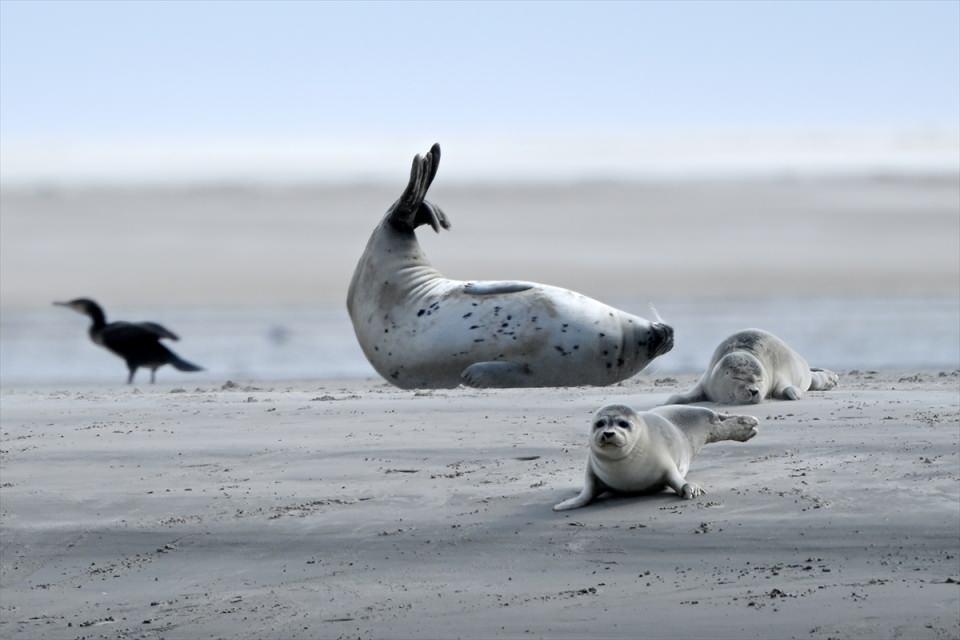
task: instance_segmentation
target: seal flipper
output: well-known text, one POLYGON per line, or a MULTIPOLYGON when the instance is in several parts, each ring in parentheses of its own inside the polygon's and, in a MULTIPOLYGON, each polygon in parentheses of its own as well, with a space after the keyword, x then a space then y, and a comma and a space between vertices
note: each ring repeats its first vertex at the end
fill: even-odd
POLYGON ((529 385, 530 370, 528 366, 511 362, 501 361, 487 361, 473 364, 464 369, 460 376, 464 385, 476 388, 503 388, 524 387, 529 385))
POLYGON ((708 400, 704 389, 701 382, 698 382, 693 388, 688 391, 670 396, 665 403, 666 405, 681 404, 686 404, 708 400))
POLYGON ((676 492, 682 499, 691 499, 702 495, 706 493, 704 489, 697 483, 689 482, 681 475, 675 465, 672 465, 672 469, 668 470, 665 479, 665 484, 676 492))
POLYGON ((811 383, 808 390, 828 390, 837 386, 839 381, 839 376, 832 371, 824 369, 815 368, 811 368, 811 383))
POLYGON ((553 511, 560 511, 578 508, 585 506, 591 502, 606 490, 606 488, 593 472, 591 464, 588 458, 584 481, 584 486, 581 491, 577 496, 563 501, 553 507, 553 511))
POLYGON ((450 223, 443 211, 437 206, 425 200, 425 196, 435 177, 439 166, 440 156, 440 148, 438 144, 434 144, 425 156, 416 155, 412 162, 410 178, 407 186, 396 203, 391 208, 387 215, 387 220, 397 229, 403 231, 411 231, 424 224, 429 224, 437 233, 441 228, 450 229, 450 223))
POLYGON ((774 396, 781 399, 790 400, 799 400, 802 396, 802 395, 798 388, 792 385, 787 385, 780 389, 775 390, 774 396))
POLYGON ((525 291, 533 288, 534 284, 532 283, 513 281, 488 281, 486 282, 471 282, 466 284, 463 288, 463 292, 470 295, 488 295, 513 293, 525 291))

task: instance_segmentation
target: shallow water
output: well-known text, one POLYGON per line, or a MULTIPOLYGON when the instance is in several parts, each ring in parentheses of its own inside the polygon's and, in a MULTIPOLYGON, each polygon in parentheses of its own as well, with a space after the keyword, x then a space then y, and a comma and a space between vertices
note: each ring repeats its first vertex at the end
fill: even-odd
MULTIPOLYGON (((834 298, 812 299, 771 298, 734 300, 657 300, 658 312, 677 330, 675 350, 651 363, 645 373, 651 375, 702 371, 718 341, 736 330, 751 327, 767 329, 787 341, 813 365, 837 370, 894 368, 957 369, 960 365, 960 298, 834 298)), ((117 319, 152 319, 180 334, 181 341, 170 346, 184 358, 206 367, 205 372, 186 374, 167 367, 158 372, 159 381, 184 384, 230 379, 265 380, 357 378, 376 375, 358 347, 345 309, 270 308, 206 309, 117 309, 117 319)), ((0 381, 4 386, 81 383, 123 383, 127 374, 121 361, 88 341, 85 318, 54 307, 31 311, 4 311, 0 317, 0 381)), ((645 303, 618 302, 614 305, 647 318, 652 315, 645 303)), ((141 369, 137 381, 146 383, 149 374, 141 369)))

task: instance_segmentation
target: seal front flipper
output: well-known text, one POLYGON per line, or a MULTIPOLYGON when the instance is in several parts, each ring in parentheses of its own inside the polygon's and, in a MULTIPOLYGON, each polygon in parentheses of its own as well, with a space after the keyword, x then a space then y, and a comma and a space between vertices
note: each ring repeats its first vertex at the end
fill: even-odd
POLYGON ((576 496, 559 503, 552 508, 555 511, 569 510, 586 506, 607 489, 593 472, 589 459, 588 460, 585 475, 584 486, 580 493, 576 496))
POLYGON ((672 395, 665 402, 666 405, 681 404, 687 404, 695 402, 704 401, 708 399, 703 388, 702 384, 698 382, 693 388, 686 392, 672 395))
POLYGON ((672 469, 668 471, 665 480, 666 485, 672 489, 683 499, 690 499, 697 497, 706 493, 704 489, 697 483, 688 482, 679 472, 675 465, 672 465, 672 469))
POLYGON ((443 211, 437 206, 425 200, 426 194, 436 175, 440 159, 440 148, 438 144, 434 144, 425 156, 415 155, 412 164, 410 178, 407 187, 387 214, 387 219, 394 228, 403 231, 411 231, 424 224, 429 224, 437 233, 441 228, 450 229, 450 223, 443 211))
POLYGON ((471 282, 466 284, 463 288, 463 292, 470 295, 487 295, 504 294, 520 292, 528 290, 534 287, 533 283, 514 281, 488 281, 486 282, 471 282))
POLYGON ((463 385, 476 388, 508 388, 529 386, 531 370, 527 365, 503 361, 489 361, 471 364, 460 375, 463 385))

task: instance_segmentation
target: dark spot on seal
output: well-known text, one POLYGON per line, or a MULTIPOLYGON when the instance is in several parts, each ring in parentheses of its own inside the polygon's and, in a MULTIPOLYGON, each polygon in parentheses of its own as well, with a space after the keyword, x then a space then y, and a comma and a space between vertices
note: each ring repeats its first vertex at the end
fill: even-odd
POLYGON ((602 353, 602 355, 607 356, 605 355, 609 355, 609 352, 606 350, 605 349, 602 353))
POLYGON ((472 316, 472 312, 468 312, 461 317, 464 318, 468 318, 472 316))
POLYGON ((508 322, 504 322, 501 324, 501 328, 505 328, 509 326, 509 324, 508 322))
POLYGON ((599 337, 605 337, 606 334, 601 332, 597 335, 599 335, 599 337))
POLYGON ((580 349, 579 348, 579 345, 574 345, 573 349, 576 350, 580 349))
POLYGON ((384 333, 389 333, 389 329, 385 328, 384 331, 384 333))
POLYGON ((392 379, 396 379, 399 377, 399 373, 400 372, 396 371, 390 374, 392 379))
POLYGON ((537 322, 538 316, 532 316, 531 321, 532 322, 537 322))
POLYGON ((379 347, 377 346, 374 347, 375 351, 379 351, 379 347))
POLYGON ((474 330, 478 328, 478 325, 473 325, 469 327, 470 330, 474 330))
POLYGON ((423 316, 426 312, 426 310, 424 309, 420 309, 417 314, 418 318, 419 316, 423 316))
POLYGON ((624 363, 624 361, 622 358, 618 358, 617 362, 617 366, 620 367, 622 367, 624 363))
POLYGON ((478 338, 473 340, 474 343, 484 342, 486 340, 482 338, 478 338))
POLYGON ((612 364, 608 362, 607 364, 606 362, 606 367, 607 369, 611 369, 612 368, 612 364))

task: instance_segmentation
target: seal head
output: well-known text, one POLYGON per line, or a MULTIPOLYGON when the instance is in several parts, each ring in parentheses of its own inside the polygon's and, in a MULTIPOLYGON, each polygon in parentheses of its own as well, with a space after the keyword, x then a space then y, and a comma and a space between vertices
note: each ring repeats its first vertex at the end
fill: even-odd
POLYGON ((594 417, 590 439, 590 446, 592 453, 600 459, 612 461, 624 459, 635 452, 645 430, 645 424, 632 408, 622 405, 609 405, 598 410, 594 417))
POLYGON ((719 401, 731 404, 756 404, 766 397, 769 390, 767 382, 769 378, 765 373, 763 365, 757 357, 745 351, 738 351, 723 356, 714 367, 712 390, 719 401))

